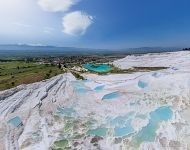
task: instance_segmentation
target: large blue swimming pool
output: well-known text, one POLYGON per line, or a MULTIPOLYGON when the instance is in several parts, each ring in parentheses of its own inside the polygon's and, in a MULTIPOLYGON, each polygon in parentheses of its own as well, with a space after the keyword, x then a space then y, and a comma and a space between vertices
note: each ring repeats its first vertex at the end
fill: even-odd
POLYGON ((110 71, 112 69, 111 66, 110 66, 106 64, 87 64, 83 65, 84 68, 89 70, 90 71, 101 73, 105 73, 110 71))

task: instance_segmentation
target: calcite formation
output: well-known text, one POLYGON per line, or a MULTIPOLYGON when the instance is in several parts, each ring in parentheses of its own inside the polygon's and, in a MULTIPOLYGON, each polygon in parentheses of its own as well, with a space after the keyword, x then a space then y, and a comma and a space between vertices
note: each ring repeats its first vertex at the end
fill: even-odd
POLYGON ((156 150, 171 150, 175 149, 186 150, 190 149, 190 80, 190 52, 182 52, 151 54, 147 54, 140 56, 128 56, 123 59, 115 61, 114 65, 123 69, 135 67, 169 67, 166 69, 157 71, 141 72, 137 72, 130 74, 110 74, 106 75, 82 74, 88 80, 76 80, 73 75, 69 73, 62 74, 47 80, 27 85, 21 85, 15 88, 0 92, 0 149, 5 150, 56 150, 60 149, 93 150, 101 149, 102 150, 156 150))

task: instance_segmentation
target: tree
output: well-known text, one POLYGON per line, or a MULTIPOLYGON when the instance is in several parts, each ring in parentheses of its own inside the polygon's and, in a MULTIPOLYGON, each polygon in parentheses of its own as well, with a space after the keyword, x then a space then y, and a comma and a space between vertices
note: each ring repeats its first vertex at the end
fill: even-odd
POLYGON ((15 82, 11 82, 12 86, 16 85, 15 84, 15 82))
POLYGON ((49 73, 46 73, 45 79, 47 79, 51 76, 50 75, 49 73))
POLYGON ((61 69, 61 64, 59 62, 58 68, 61 69))

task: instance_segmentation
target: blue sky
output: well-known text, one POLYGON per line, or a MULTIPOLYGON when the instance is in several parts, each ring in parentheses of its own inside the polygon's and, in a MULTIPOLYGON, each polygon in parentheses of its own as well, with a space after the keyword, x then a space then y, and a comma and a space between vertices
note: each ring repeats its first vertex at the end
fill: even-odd
POLYGON ((100 48, 123 48, 149 46, 174 46, 185 47, 190 46, 190 1, 188 0, 26 0, 28 1, 20 0, 0 0, 0 44, 14 44, 18 43, 23 44, 44 45, 67 46, 81 47, 100 48))

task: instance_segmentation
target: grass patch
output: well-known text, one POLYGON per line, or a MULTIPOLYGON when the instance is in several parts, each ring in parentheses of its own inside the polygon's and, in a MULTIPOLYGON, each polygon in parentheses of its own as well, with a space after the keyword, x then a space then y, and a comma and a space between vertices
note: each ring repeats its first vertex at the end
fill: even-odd
POLYGON ((120 69, 116 67, 112 67, 113 69, 109 72, 112 73, 119 74, 123 74, 124 72, 124 74, 128 73, 143 72, 155 71, 160 70, 166 69, 169 67, 135 67, 128 69, 120 69))
POLYGON ((144 71, 155 71, 159 70, 168 69, 168 67, 133 67, 135 71, 136 70, 139 71, 137 70, 144 71))
POLYGON ((64 139, 64 140, 56 141, 55 140, 54 145, 59 148, 64 148, 68 145, 68 141, 64 139))
POLYGON ((70 72, 75 76, 75 78, 80 80, 84 80, 86 79, 77 72, 73 71, 70 72))
POLYGON ((63 70, 61 70, 56 66, 47 65, 34 63, 27 63, 23 61, 11 61, 7 62, 0 62, 0 90, 3 90, 15 87, 16 86, 23 84, 27 84, 37 82, 46 79, 50 78, 59 74, 64 73, 63 70))

